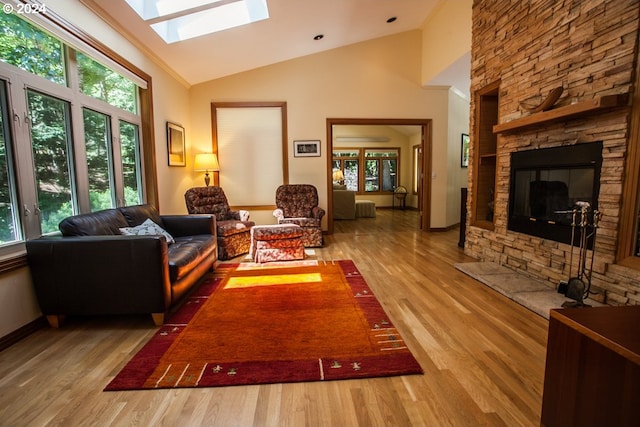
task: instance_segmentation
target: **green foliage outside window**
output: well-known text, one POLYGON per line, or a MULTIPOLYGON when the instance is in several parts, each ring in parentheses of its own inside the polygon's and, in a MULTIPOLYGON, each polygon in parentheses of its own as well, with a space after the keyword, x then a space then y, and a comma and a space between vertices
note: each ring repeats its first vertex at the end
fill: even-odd
MULTIPOLYGON (((49 216, 55 214, 67 203, 72 201, 72 186, 70 166, 70 135, 69 104, 55 98, 35 92, 29 91, 28 95, 29 111, 31 119, 31 128, 32 150, 34 162, 38 202, 43 227, 42 233, 57 231, 57 226, 53 228, 44 228, 44 224, 48 222, 49 216)), ((70 203, 69 209, 64 212, 67 216, 73 214, 70 203)))
POLYGON ((63 48, 62 43, 58 40, 24 20, 13 14, 0 13, 0 60, 20 68, 31 73, 45 78, 57 84, 66 85, 63 48))
POLYGON ((123 172, 123 176, 125 195, 125 204, 129 206, 141 203, 142 201, 141 187, 140 164, 139 141, 139 129, 137 125, 120 120, 120 137, 121 157, 123 172))
POLYGON ((131 81, 122 76, 87 56, 77 51, 76 59, 77 59, 80 84, 80 89, 82 93, 104 101, 118 108, 134 113, 136 112, 136 100, 137 86, 131 81))

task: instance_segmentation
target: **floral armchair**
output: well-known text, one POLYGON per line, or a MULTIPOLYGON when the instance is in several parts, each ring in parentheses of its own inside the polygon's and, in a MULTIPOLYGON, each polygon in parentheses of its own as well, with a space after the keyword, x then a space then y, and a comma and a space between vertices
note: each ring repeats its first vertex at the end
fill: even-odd
POLYGON ((216 224, 218 247, 218 260, 227 260, 242 254, 249 253, 251 242, 250 230, 256 224, 249 220, 249 212, 244 210, 234 211, 230 209, 226 196, 222 188, 214 186, 190 188, 185 194, 185 198, 188 214, 213 214, 216 218, 216 224))
POLYGON ((272 213, 277 219, 279 224, 296 224, 302 227, 303 233, 302 239, 304 247, 319 247, 323 246, 323 238, 321 224, 322 218, 325 214, 325 210, 318 206, 318 197, 317 190, 313 185, 305 184, 290 184, 288 185, 281 185, 276 191, 276 203, 277 209, 272 213))

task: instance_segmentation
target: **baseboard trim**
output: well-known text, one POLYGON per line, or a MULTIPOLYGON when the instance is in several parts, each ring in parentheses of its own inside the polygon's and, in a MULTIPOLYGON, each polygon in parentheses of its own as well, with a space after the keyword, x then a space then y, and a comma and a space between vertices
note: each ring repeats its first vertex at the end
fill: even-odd
POLYGON ((434 232, 444 232, 459 228, 460 224, 459 223, 446 227, 433 227, 429 229, 429 231, 434 232))
POLYGON ((42 316, 25 325, 9 334, 5 336, 0 338, 0 352, 8 348, 35 332, 45 327, 49 327, 45 317, 42 316))

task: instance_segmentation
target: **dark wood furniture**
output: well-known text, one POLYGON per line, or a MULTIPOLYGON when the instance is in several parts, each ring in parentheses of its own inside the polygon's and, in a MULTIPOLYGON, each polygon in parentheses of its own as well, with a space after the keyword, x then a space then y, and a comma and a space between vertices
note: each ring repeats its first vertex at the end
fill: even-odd
POLYGON ((640 396, 640 306, 552 309, 550 315, 541 422, 543 427, 568 426, 637 426, 639 422, 640 396))

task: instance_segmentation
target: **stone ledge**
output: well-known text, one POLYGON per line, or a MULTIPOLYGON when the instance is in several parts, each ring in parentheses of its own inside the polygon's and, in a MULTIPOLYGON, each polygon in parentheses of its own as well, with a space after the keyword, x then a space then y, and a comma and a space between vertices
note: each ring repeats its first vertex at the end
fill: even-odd
MULTIPOLYGON (((562 303, 574 301, 558 293, 555 288, 550 286, 544 282, 536 280, 493 262, 471 262, 454 264, 455 268, 461 271, 548 320, 550 310, 556 308, 562 308, 562 303)), ((595 306, 602 306, 602 304, 588 298, 584 304, 595 306)))

